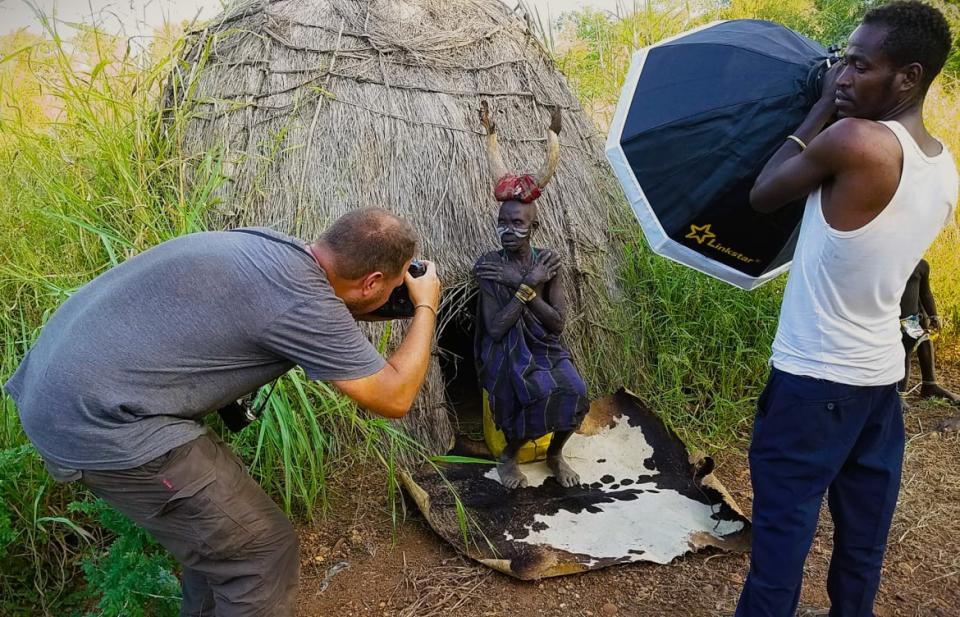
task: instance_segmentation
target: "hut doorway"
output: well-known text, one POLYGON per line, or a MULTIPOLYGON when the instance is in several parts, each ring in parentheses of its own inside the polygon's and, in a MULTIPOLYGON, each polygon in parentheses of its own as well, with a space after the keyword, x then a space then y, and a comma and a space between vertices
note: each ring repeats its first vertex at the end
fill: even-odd
POLYGON ((483 412, 482 393, 477 376, 474 359, 474 339, 476 331, 475 319, 477 303, 477 297, 475 294, 464 302, 451 302, 452 315, 445 316, 446 325, 442 330, 438 340, 439 362, 443 377, 445 394, 449 408, 452 412, 457 441, 460 446, 476 442, 483 443, 483 412))

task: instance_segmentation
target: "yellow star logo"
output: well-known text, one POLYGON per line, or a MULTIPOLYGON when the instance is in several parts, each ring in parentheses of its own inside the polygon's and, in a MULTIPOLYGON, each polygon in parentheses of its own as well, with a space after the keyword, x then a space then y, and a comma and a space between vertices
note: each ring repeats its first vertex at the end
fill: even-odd
POLYGON ((690 227, 691 231, 684 237, 686 238, 695 240, 701 245, 709 239, 717 237, 711 230, 711 224, 707 224, 702 226, 692 225, 690 227))

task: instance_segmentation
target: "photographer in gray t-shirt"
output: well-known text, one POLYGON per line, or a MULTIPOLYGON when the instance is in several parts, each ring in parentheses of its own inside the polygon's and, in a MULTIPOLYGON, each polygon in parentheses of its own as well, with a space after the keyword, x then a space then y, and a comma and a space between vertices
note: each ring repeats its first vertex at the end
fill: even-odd
POLYGON ((416 234, 406 222, 379 208, 356 210, 336 220, 313 245, 264 228, 191 234, 163 243, 106 272, 77 291, 55 312, 5 387, 17 404, 24 429, 57 480, 78 481, 152 533, 183 564, 183 615, 216 615, 293 615, 298 575, 297 539, 291 524, 228 448, 200 422, 201 418, 270 382, 298 364, 310 379, 327 381, 368 410, 394 419, 407 413, 426 375, 441 289, 434 265, 425 261, 426 273, 416 279, 407 272, 417 248, 416 234), (359 329, 356 319, 365 319, 404 283, 415 311, 402 345, 385 362, 359 329))

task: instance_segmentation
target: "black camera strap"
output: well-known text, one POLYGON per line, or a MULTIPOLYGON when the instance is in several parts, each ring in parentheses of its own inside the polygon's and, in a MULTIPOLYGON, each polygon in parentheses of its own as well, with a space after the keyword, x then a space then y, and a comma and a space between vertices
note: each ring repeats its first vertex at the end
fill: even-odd
POLYGON ((265 233, 250 229, 233 229, 227 231, 238 233, 243 233, 259 237, 274 242, 290 246, 304 253, 312 259, 310 260, 315 260, 313 254, 304 246, 290 241, 275 237, 265 233))
POLYGON ((275 389, 279 381, 280 377, 278 377, 270 384, 270 388, 264 398, 259 407, 255 408, 251 406, 251 410, 254 415, 259 418, 262 413, 265 409, 267 404, 275 389))

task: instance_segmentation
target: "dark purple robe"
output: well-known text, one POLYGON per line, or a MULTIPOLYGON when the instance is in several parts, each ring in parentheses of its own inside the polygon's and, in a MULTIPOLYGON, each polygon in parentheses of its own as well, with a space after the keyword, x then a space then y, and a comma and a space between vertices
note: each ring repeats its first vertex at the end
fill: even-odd
MULTIPOLYGON (((484 302, 497 302, 497 311, 514 299, 514 291, 492 281, 477 279, 480 288, 475 346, 475 356, 479 383, 488 393, 494 422, 510 441, 535 439, 550 432, 575 430, 589 407, 586 385, 572 363, 569 352, 562 346, 559 336, 550 332, 529 309, 525 309, 515 325, 497 342, 487 333, 483 315, 484 302)), ((492 259, 508 260, 502 251, 481 258, 477 263, 492 259)))

